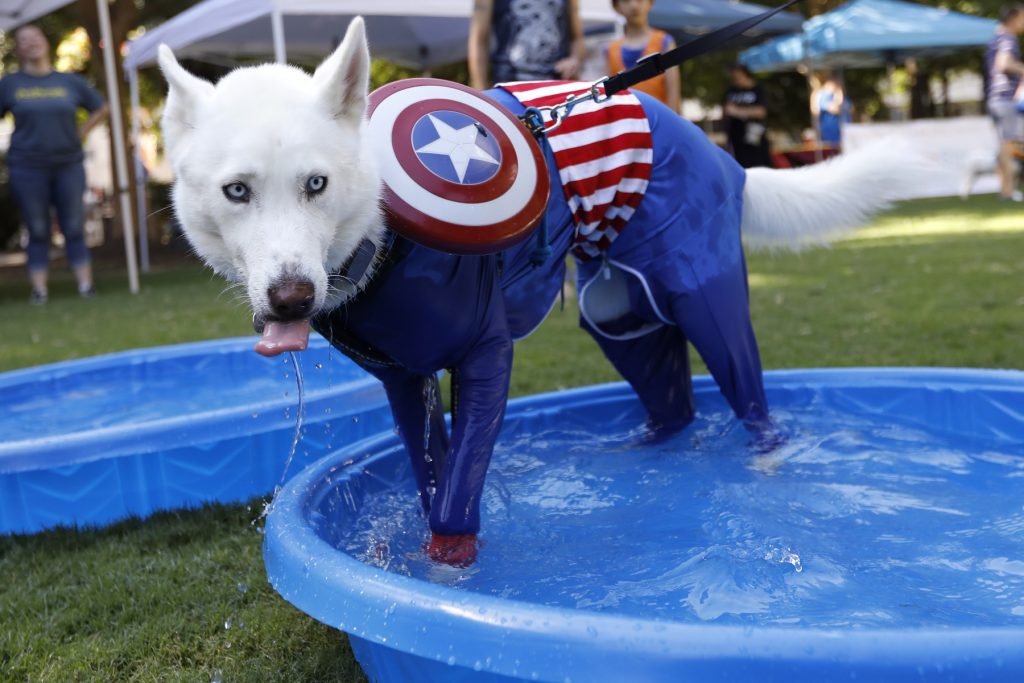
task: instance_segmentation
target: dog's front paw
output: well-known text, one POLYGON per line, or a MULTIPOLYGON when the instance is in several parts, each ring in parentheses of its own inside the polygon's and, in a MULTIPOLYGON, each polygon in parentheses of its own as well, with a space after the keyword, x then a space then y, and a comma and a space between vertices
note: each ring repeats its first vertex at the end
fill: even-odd
POLYGON ((432 533, 431 539, 425 548, 426 553, 433 561, 456 567, 463 568, 471 566, 476 560, 478 549, 476 534, 445 535, 432 533))

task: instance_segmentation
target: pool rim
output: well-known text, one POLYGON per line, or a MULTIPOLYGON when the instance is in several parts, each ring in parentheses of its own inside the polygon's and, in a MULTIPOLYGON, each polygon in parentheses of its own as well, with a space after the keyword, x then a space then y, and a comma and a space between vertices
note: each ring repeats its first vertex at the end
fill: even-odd
MULTIPOLYGON (((195 411, 129 423, 116 423, 107 426, 0 442, 0 475, 11 475, 84 464, 126 455, 153 452, 150 446, 139 452, 139 444, 148 444, 156 437, 173 433, 179 444, 207 440, 211 427, 217 427, 216 437, 223 439, 250 433, 252 412, 270 416, 296 405, 298 399, 281 395, 199 412, 195 411), (40 451, 48 454, 46 460, 39 460, 40 451)), ((256 337, 233 337, 127 350, 18 369, 0 373, 0 396, 5 388, 55 377, 62 377, 140 364, 174 361, 183 358, 216 354, 252 354, 256 337)), ((379 393, 379 382, 366 373, 325 388, 305 388, 303 395, 304 410, 308 416, 343 394, 346 405, 372 400, 379 393)), ((284 426, 295 421, 281 415, 261 424, 261 430, 284 426)), ((309 350, 331 352, 329 343, 320 337, 310 340, 309 350)))
MULTIPOLYGON (((373 643, 422 657, 473 667, 474 661, 424 646, 430 638, 416 636, 425 625, 445 633, 445 641, 458 643, 458 651, 482 652, 511 638, 528 641, 533 658, 528 669, 553 672, 567 657, 585 657, 589 669, 605 661, 612 670, 621 666, 622 657, 635 661, 639 655, 652 667, 713 659, 761 662, 793 661, 903 667, 957 665, 984 659, 1024 667, 1024 618, 1020 626, 973 628, 954 627, 845 629, 687 624, 537 604, 451 588, 382 570, 364 563, 322 541, 307 520, 310 504, 328 477, 335 486, 341 476, 351 476, 376 459, 390 457, 399 439, 392 433, 369 438, 324 457, 301 472, 281 491, 268 518, 263 555, 270 583, 289 602, 321 622, 373 643), (345 593, 345 602, 326 600, 324 596, 345 593)), ((879 385, 898 385, 958 390, 997 389, 1024 393, 1024 371, 959 368, 859 368, 787 369, 764 373, 767 389, 879 385)), ((505 421, 559 405, 634 396, 627 384, 621 382, 524 397, 510 401, 505 421)), ((484 669, 491 673, 518 677, 527 666, 491 660, 484 669)), ((718 391, 709 376, 695 377, 694 393, 718 391)))

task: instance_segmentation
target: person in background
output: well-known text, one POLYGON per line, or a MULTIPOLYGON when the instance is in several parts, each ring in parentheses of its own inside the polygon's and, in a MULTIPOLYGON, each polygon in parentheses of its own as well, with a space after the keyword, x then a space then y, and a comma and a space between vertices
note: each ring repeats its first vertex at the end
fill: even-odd
POLYGON ((815 96, 815 109, 818 118, 820 139, 823 144, 839 147, 841 143, 841 124, 849 122, 849 105, 845 98, 842 86, 836 77, 829 73, 824 79, 815 96))
POLYGON ((767 110, 762 89, 745 65, 735 64, 729 69, 730 86, 726 91, 723 111, 729 151, 744 168, 772 165, 766 126, 767 110))
POLYGON ((20 26, 14 33, 15 52, 19 62, 19 70, 0 79, 0 117, 12 112, 15 125, 7 155, 10 187, 29 232, 27 255, 28 274, 32 290, 30 300, 34 304, 45 304, 48 298, 48 273, 51 230, 51 207, 55 208, 60 228, 64 236, 67 260, 76 278, 80 295, 87 297, 94 294, 91 260, 84 238, 84 209, 85 175, 81 142, 92 128, 102 120, 108 110, 101 96, 79 75, 53 71, 50 53, 50 43, 37 25, 20 26), (79 108, 89 112, 88 119, 79 127, 77 117, 79 108))
MULTIPOLYGON (((650 26, 648 17, 655 0, 612 0, 612 8, 626 19, 623 36, 612 42, 608 48, 608 76, 633 68, 641 57, 656 53, 665 52, 676 46, 671 36, 650 26)), ((671 68, 663 74, 634 86, 630 89, 646 92, 669 106, 674 112, 679 113, 681 101, 681 88, 678 68, 671 68)))
POLYGON ((578 0, 474 0, 469 32, 468 62, 471 87, 482 90, 496 83, 535 80, 572 80, 578 78, 586 53, 578 0))
POLYGON ((1019 37, 1024 31, 1024 5, 1014 4, 1003 8, 1000 15, 1000 22, 986 52, 986 107, 994 122, 999 142, 999 151, 997 168, 1000 181, 1000 196, 1003 200, 1022 201, 1024 197, 1016 188, 1017 178, 1017 167, 1015 159, 1016 144, 1024 138, 1024 121, 1013 98, 1021 85, 1024 68, 1021 58, 1019 37))

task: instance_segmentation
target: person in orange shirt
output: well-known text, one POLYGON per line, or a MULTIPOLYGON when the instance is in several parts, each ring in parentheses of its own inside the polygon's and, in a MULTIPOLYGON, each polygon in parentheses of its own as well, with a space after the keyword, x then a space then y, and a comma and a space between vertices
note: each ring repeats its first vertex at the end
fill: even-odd
MULTIPOLYGON (((612 0, 613 9, 624 17, 626 21, 623 36, 612 42, 608 49, 608 74, 612 75, 633 67, 641 57, 658 52, 664 52, 675 47, 675 43, 671 36, 664 32, 651 27, 648 22, 648 16, 653 6, 654 0, 612 0)), ((671 68, 662 75, 639 84, 631 89, 645 92, 664 102, 675 112, 680 112, 680 81, 678 69, 671 68)))

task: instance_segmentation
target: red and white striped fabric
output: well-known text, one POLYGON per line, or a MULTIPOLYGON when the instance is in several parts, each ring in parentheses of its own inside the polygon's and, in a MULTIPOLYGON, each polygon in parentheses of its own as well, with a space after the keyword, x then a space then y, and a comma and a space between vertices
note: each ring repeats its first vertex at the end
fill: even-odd
MULTIPOLYGON (((599 103, 588 101, 575 106, 559 127, 547 134, 566 197, 576 225, 573 252, 581 261, 596 257, 608 248, 638 207, 649 181, 652 162, 652 143, 649 122, 638 99, 632 93, 624 92, 612 96, 609 100, 599 103)), ((536 81, 498 84, 526 107, 541 107, 562 104, 570 94, 581 95, 589 92, 590 84, 581 82, 536 81)))

